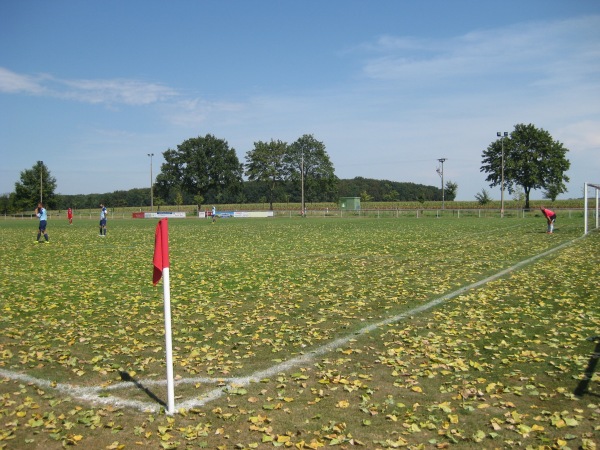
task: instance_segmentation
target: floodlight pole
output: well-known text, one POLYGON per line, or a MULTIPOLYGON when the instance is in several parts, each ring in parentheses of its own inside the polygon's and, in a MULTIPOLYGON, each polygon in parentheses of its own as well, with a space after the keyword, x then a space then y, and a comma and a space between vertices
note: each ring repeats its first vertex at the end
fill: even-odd
POLYGON ((147 154, 150 158, 150 183, 151 203, 151 212, 153 212, 153 185, 152 166, 152 158, 154 155, 154 153, 149 153, 147 154))
POLYGON ((588 232, 588 184, 586 181, 584 184, 584 234, 585 236, 588 232))
POLYGON ((497 137, 501 137, 501 146, 502 150, 501 155, 501 217, 504 217, 504 161, 504 146, 503 142, 504 138, 508 136, 508 132, 497 132, 497 137))
POLYGON ((304 193, 304 156, 303 151, 302 149, 301 160, 301 215, 303 218, 305 214, 304 193))
POLYGON ((444 172, 443 165, 447 158, 441 158, 437 160, 441 163, 441 169, 442 170, 438 169, 438 173, 439 173, 441 177, 442 195, 442 209, 445 209, 445 203, 444 184, 444 172))
POLYGON ((38 161, 38 162, 40 169, 40 203, 43 203, 43 161, 38 161))

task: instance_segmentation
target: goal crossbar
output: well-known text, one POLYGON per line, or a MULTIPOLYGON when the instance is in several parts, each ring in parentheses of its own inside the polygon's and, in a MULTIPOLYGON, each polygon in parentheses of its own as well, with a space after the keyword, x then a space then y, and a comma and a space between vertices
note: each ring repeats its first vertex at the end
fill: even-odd
POLYGON ((598 229, 599 227, 599 203, 600 183, 589 183, 585 182, 584 185, 584 234, 588 234, 588 211, 589 207, 588 202, 588 189, 591 188, 595 190, 595 228, 598 229))

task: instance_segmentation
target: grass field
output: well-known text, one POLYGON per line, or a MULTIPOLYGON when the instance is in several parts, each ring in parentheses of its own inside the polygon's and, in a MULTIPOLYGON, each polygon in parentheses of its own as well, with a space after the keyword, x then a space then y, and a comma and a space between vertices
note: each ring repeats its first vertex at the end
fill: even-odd
POLYGON ((90 448, 317 448, 325 446, 377 448, 597 448, 600 432, 600 390, 593 356, 600 344, 585 339, 600 334, 600 233, 583 237, 582 217, 559 218, 556 233, 547 236, 543 219, 442 218, 362 219, 319 218, 199 220, 170 220, 171 290, 177 414, 167 417, 161 407, 166 400, 162 286, 151 286, 155 220, 112 220, 106 238, 98 237, 97 220, 78 220, 70 227, 65 220, 49 221, 50 245, 35 244, 36 220, 0 220, 0 311, 0 449, 48 449, 75 446, 90 448))

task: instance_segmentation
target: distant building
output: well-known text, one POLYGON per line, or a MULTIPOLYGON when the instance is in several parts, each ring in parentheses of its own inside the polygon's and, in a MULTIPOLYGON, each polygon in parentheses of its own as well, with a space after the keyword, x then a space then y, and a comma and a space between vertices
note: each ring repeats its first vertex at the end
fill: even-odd
POLYGON ((361 210, 360 209, 360 197, 340 197, 339 202, 339 204, 340 210, 353 211, 361 210))

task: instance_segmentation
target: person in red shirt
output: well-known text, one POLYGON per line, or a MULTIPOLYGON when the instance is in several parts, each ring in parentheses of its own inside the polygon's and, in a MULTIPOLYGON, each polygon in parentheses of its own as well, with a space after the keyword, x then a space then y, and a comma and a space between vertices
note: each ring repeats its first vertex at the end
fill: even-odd
POLYGON ((556 213, 550 210, 545 208, 542 206, 540 209, 547 220, 548 227, 547 231, 548 235, 553 233, 554 224, 556 220, 556 213))
POLYGON ((73 213, 71 208, 68 208, 67 213, 67 217, 70 225, 71 224, 72 226, 73 220, 73 213))

